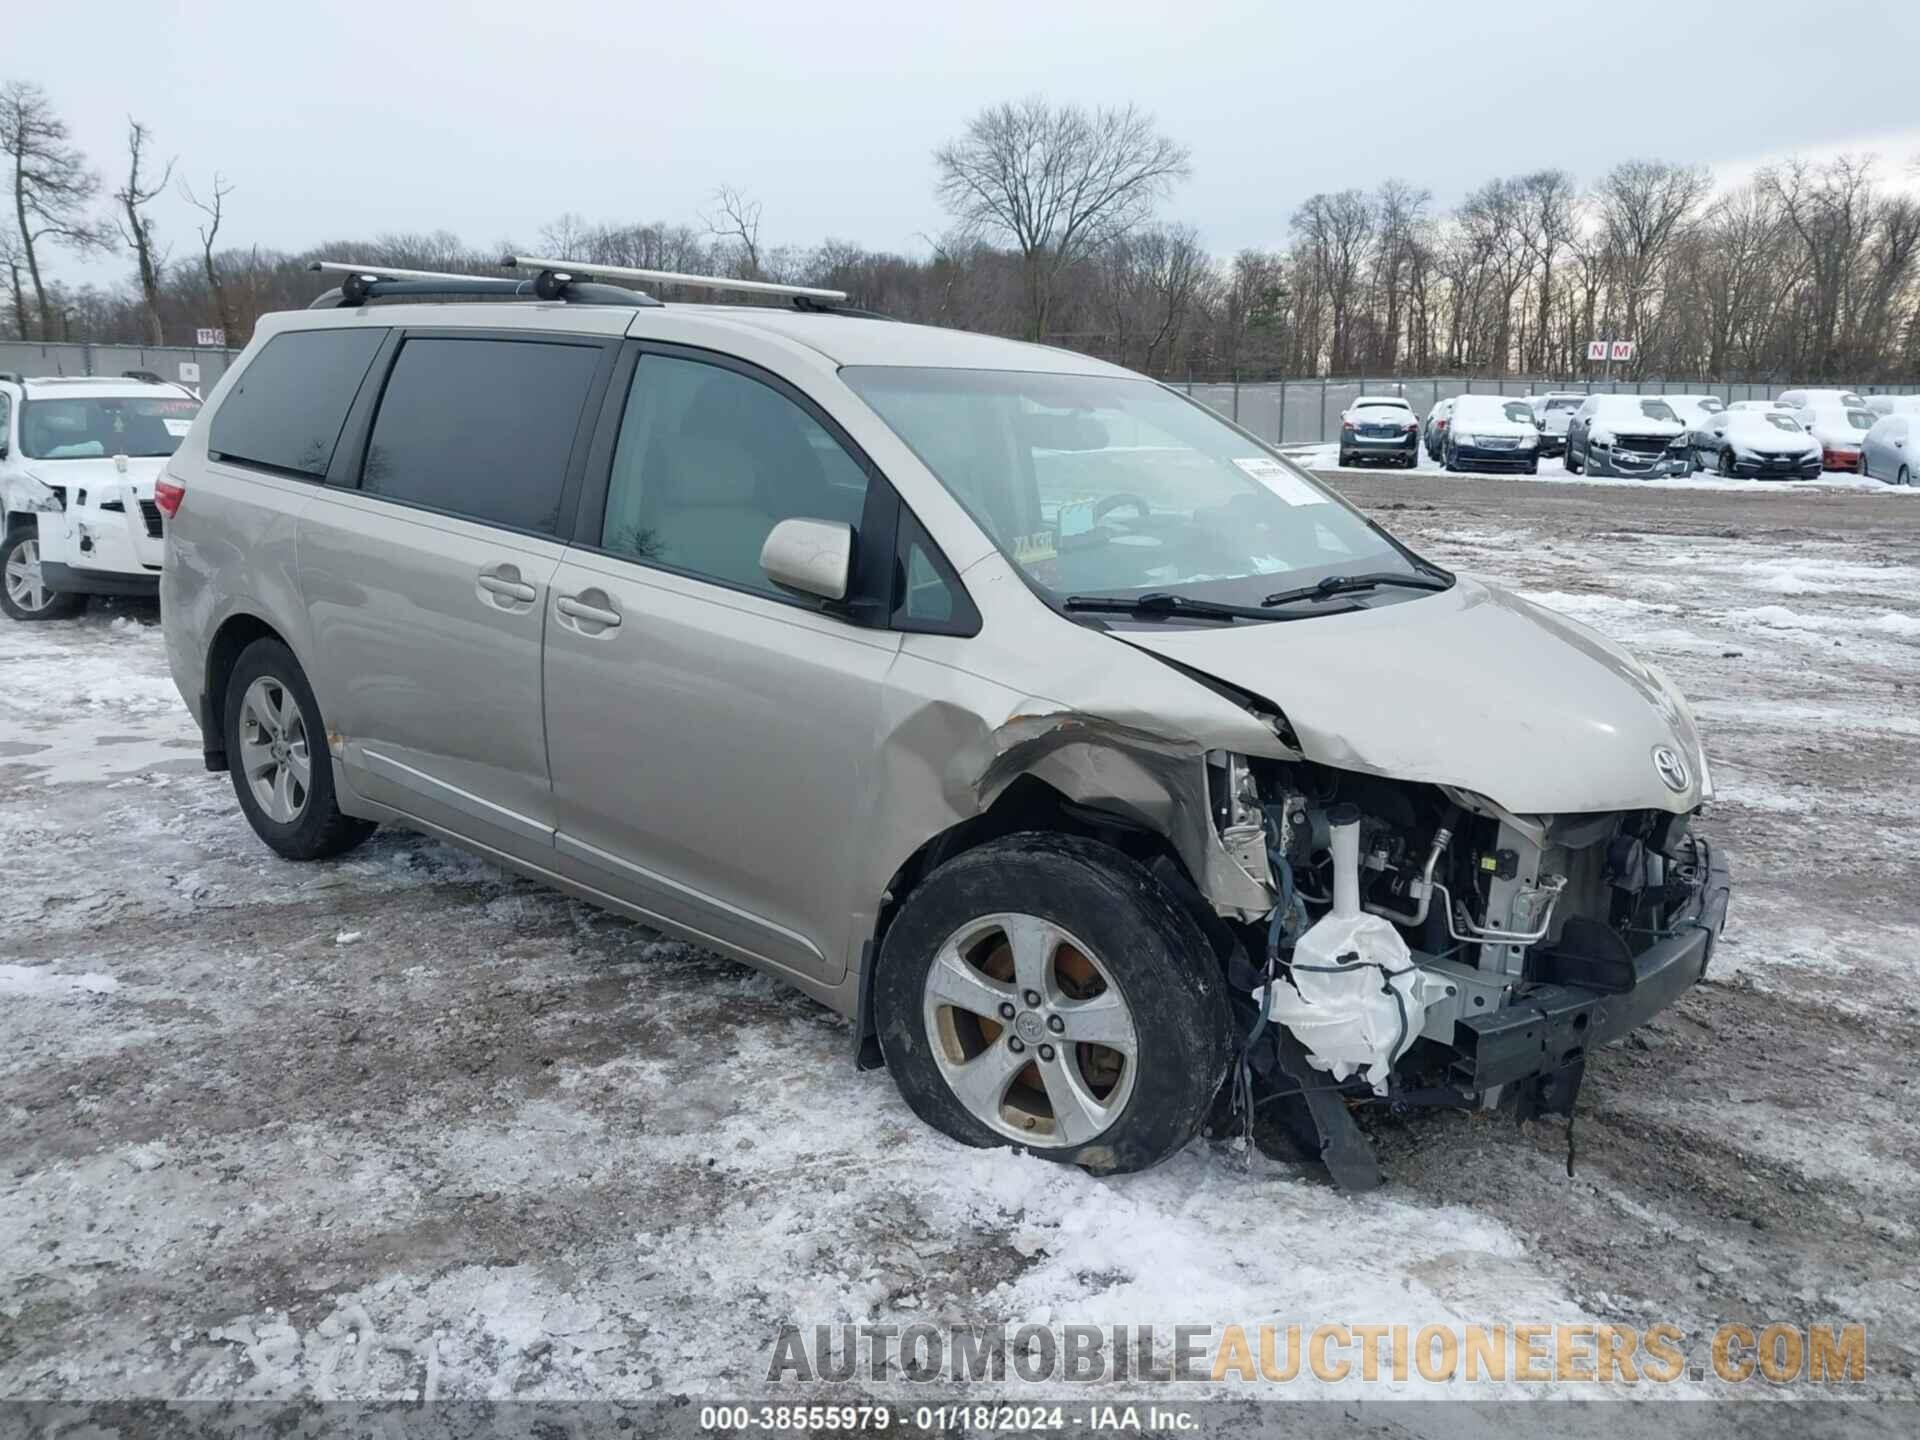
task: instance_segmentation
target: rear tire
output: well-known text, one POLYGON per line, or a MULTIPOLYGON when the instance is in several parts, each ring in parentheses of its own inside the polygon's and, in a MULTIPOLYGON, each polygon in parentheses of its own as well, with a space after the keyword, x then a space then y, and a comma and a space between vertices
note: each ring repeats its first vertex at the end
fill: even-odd
POLYGON ((1568 473, 1577 475, 1583 472, 1573 449, 1569 443, 1565 451, 1563 462, 1563 466, 1568 473))
POLYGON ((1908 467, 1902 465, 1897 474, 1895 484, 1901 486, 1908 486, 1912 484, 1911 474, 1908 467))
POLYGON ((1192 920, 1151 873, 1117 850, 1079 837, 1024 832, 967 852, 940 866, 912 892, 886 934, 874 980, 873 1006, 882 1052, 904 1098, 921 1119, 956 1140, 979 1147, 1008 1145, 1099 1173, 1145 1170, 1177 1152, 1197 1133, 1226 1074, 1232 1051, 1230 1015, 1218 959, 1192 920))
POLYGON ((38 526, 35 520, 16 521, 6 534, 4 546, 0 546, 0 608, 15 621, 44 621, 71 618, 85 608, 86 596, 79 594, 53 591, 45 585, 39 553, 38 526))
POLYGON ((304 861, 334 857, 359 845, 376 827, 373 822, 343 814, 337 804, 325 726, 315 697, 294 655, 281 641, 263 638, 245 648, 233 669, 223 701, 224 734, 230 770, 239 804, 257 835, 282 858, 304 861))
POLYGON ((1729 448, 1723 450, 1718 457, 1717 474, 1722 478, 1737 478, 1736 458, 1733 451, 1729 448))

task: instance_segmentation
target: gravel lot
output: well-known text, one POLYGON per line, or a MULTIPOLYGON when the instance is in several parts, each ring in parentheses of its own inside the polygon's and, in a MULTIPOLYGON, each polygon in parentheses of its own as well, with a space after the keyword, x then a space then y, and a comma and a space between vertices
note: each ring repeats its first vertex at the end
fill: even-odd
MULTIPOLYGON (((1734 914, 1713 975, 1672 1013, 1590 1066, 1569 1180, 1564 1126, 1438 1114, 1376 1127, 1388 1189, 1351 1200, 1306 1171, 1203 1142, 1149 1175, 1102 1181, 1027 1158, 957 1148, 917 1125, 883 1074, 853 1071, 845 1022, 759 976, 518 880, 435 842, 391 832, 331 866, 279 863, 249 833, 224 778, 200 771, 196 737, 167 678, 152 610, 99 608, 80 622, 0 630, 0 1398, 756 1395, 781 1322, 947 1320, 1118 1323, 1673 1321, 1697 1343, 1721 1320, 1866 1323, 1869 1393, 1920 1397, 1920 1121, 1920 961, 1920 502, 1865 492, 1726 493, 1341 473, 1335 483, 1436 559, 1521 589, 1656 659, 1695 701, 1720 791, 1707 825, 1734 856, 1734 914)), ((1593 1386, 1514 1385, 1473 1394, 1593 1393, 1593 1386)), ((1416 1380, 1369 1387, 1367 1394, 1433 1394, 1416 1380)), ((1711 1378, 1661 1393, 1713 1393, 1711 1378)))

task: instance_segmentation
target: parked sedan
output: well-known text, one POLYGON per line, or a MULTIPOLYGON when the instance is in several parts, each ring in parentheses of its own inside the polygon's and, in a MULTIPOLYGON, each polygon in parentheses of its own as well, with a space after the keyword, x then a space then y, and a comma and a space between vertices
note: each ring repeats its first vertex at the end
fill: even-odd
POLYGON ((1790 411, 1730 409, 1713 418, 1704 433, 1696 432, 1690 437, 1696 459, 1724 478, 1815 479, 1822 472, 1821 446, 1790 411))
POLYGON ((1412 468, 1417 464, 1420 423, 1404 398, 1388 396, 1361 396, 1343 413, 1339 445, 1338 463, 1343 466, 1364 461, 1377 461, 1412 468))
POLYGON ((1626 394, 1602 394, 1588 397, 1569 423, 1566 468, 1570 473, 1635 478, 1654 478, 1690 474, 1694 465, 1685 426, 1663 398, 1626 394))
POLYGON ((1566 434, 1570 419, 1587 397, 1586 392, 1549 392, 1525 397, 1535 414, 1539 429, 1539 453, 1543 456, 1552 456, 1564 453, 1566 446, 1566 434))
POLYGON ((1455 399, 1448 429, 1443 439, 1442 460, 1446 470, 1512 470, 1534 475, 1538 469, 1539 435, 1537 417, 1525 399, 1469 394, 1455 399))
POLYGON ((1799 414, 1801 421, 1820 443, 1823 454, 1823 469, 1851 472, 1858 470, 1862 440, 1878 417, 1865 407, 1823 403, 1813 406, 1799 414))
POLYGON ((1861 443, 1860 473, 1864 476, 1903 485, 1912 485, 1914 462, 1909 444, 1920 449, 1920 411, 1910 413, 1897 413, 1883 416, 1866 432, 1861 443))
POLYGON ((1879 415, 1908 414, 1920 414, 1920 394, 1877 394, 1865 398, 1865 407, 1879 415))
POLYGON ((1678 394, 1668 393, 1661 396, 1673 410, 1687 428, 1689 444, 1697 453, 1699 437, 1709 433, 1712 419, 1727 410, 1727 405, 1719 396, 1708 393, 1694 394, 1678 394))
POLYGON ((1837 406, 1866 409, 1867 402, 1855 392, 1836 388, 1811 388, 1785 391, 1776 398, 1777 405, 1804 412, 1823 406, 1837 406))
POLYGON ((1423 442, 1428 455, 1431 459, 1438 460, 1442 457, 1442 446, 1454 404, 1454 398, 1447 398, 1439 401, 1432 407, 1424 425, 1423 442))

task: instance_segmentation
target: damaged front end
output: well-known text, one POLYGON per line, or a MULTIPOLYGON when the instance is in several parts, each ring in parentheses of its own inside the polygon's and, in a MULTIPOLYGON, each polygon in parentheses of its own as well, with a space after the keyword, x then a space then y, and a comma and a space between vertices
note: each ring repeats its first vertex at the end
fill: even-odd
POLYGON ((1469 792, 1291 761, 1212 756, 1214 816, 1224 846, 1243 845, 1252 826, 1260 837, 1277 903, 1262 925, 1240 927, 1245 954, 1233 964, 1246 1028, 1236 1098, 1247 1121, 1253 1106, 1271 1100, 1286 1106, 1341 1185, 1362 1190, 1378 1183, 1378 1170, 1347 1102, 1513 1109, 1520 1115, 1571 1114, 1589 1053, 1668 1007, 1702 976, 1725 918, 1729 887, 1725 857, 1692 829, 1693 813, 1646 810, 1522 817, 1469 792))

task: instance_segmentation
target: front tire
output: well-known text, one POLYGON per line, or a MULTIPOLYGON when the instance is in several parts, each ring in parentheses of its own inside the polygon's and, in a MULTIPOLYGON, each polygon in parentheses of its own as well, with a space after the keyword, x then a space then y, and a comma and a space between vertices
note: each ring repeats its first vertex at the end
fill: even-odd
POLYGON ((1718 458, 1717 473, 1721 478, 1737 478, 1737 462, 1733 451, 1729 448, 1721 451, 1718 458))
POLYGON ((232 779, 241 808, 258 836, 281 857, 299 862, 327 858, 352 850, 372 833, 375 823, 344 814, 337 806, 325 726, 315 697, 293 653, 279 640, 260 638, 243 651, 229 679, 224 702, 224 734, 232 779))
POLYGON ((1582 473, 1573 448, 1569 442, 1564 455, 1563 466, 1568 473, 1576 475, 1582 473))
POLYGON ((1895 484, 1901 486, 1909 486, 1912 482, 1910 470, 1905 466, 1901 466, 1897 474, 1895 484))
POLYGON ((1024 832, 968 852, 939 867, 910 895, 885 936, 874 981, 874 1012, 883 1054, 901 1093, 921 1120, 971 1146, 1010 1145, 1099 1173, 1145 1170, 1177 1152, 1197 1133, 1226 1074, 1232 1051, 1228 1003, 1218 960, 1191 919, 1150 872, 1115 849, 1073 836, 1024 832))
POLYGON ((43 621, 70 618, 85 608, 85 595, 54 591, 46 583, 40 558, 37 521, 27 520, 15 524, 6 534, 4 546, 0 548, 0 608, 15 621, 43 621))

